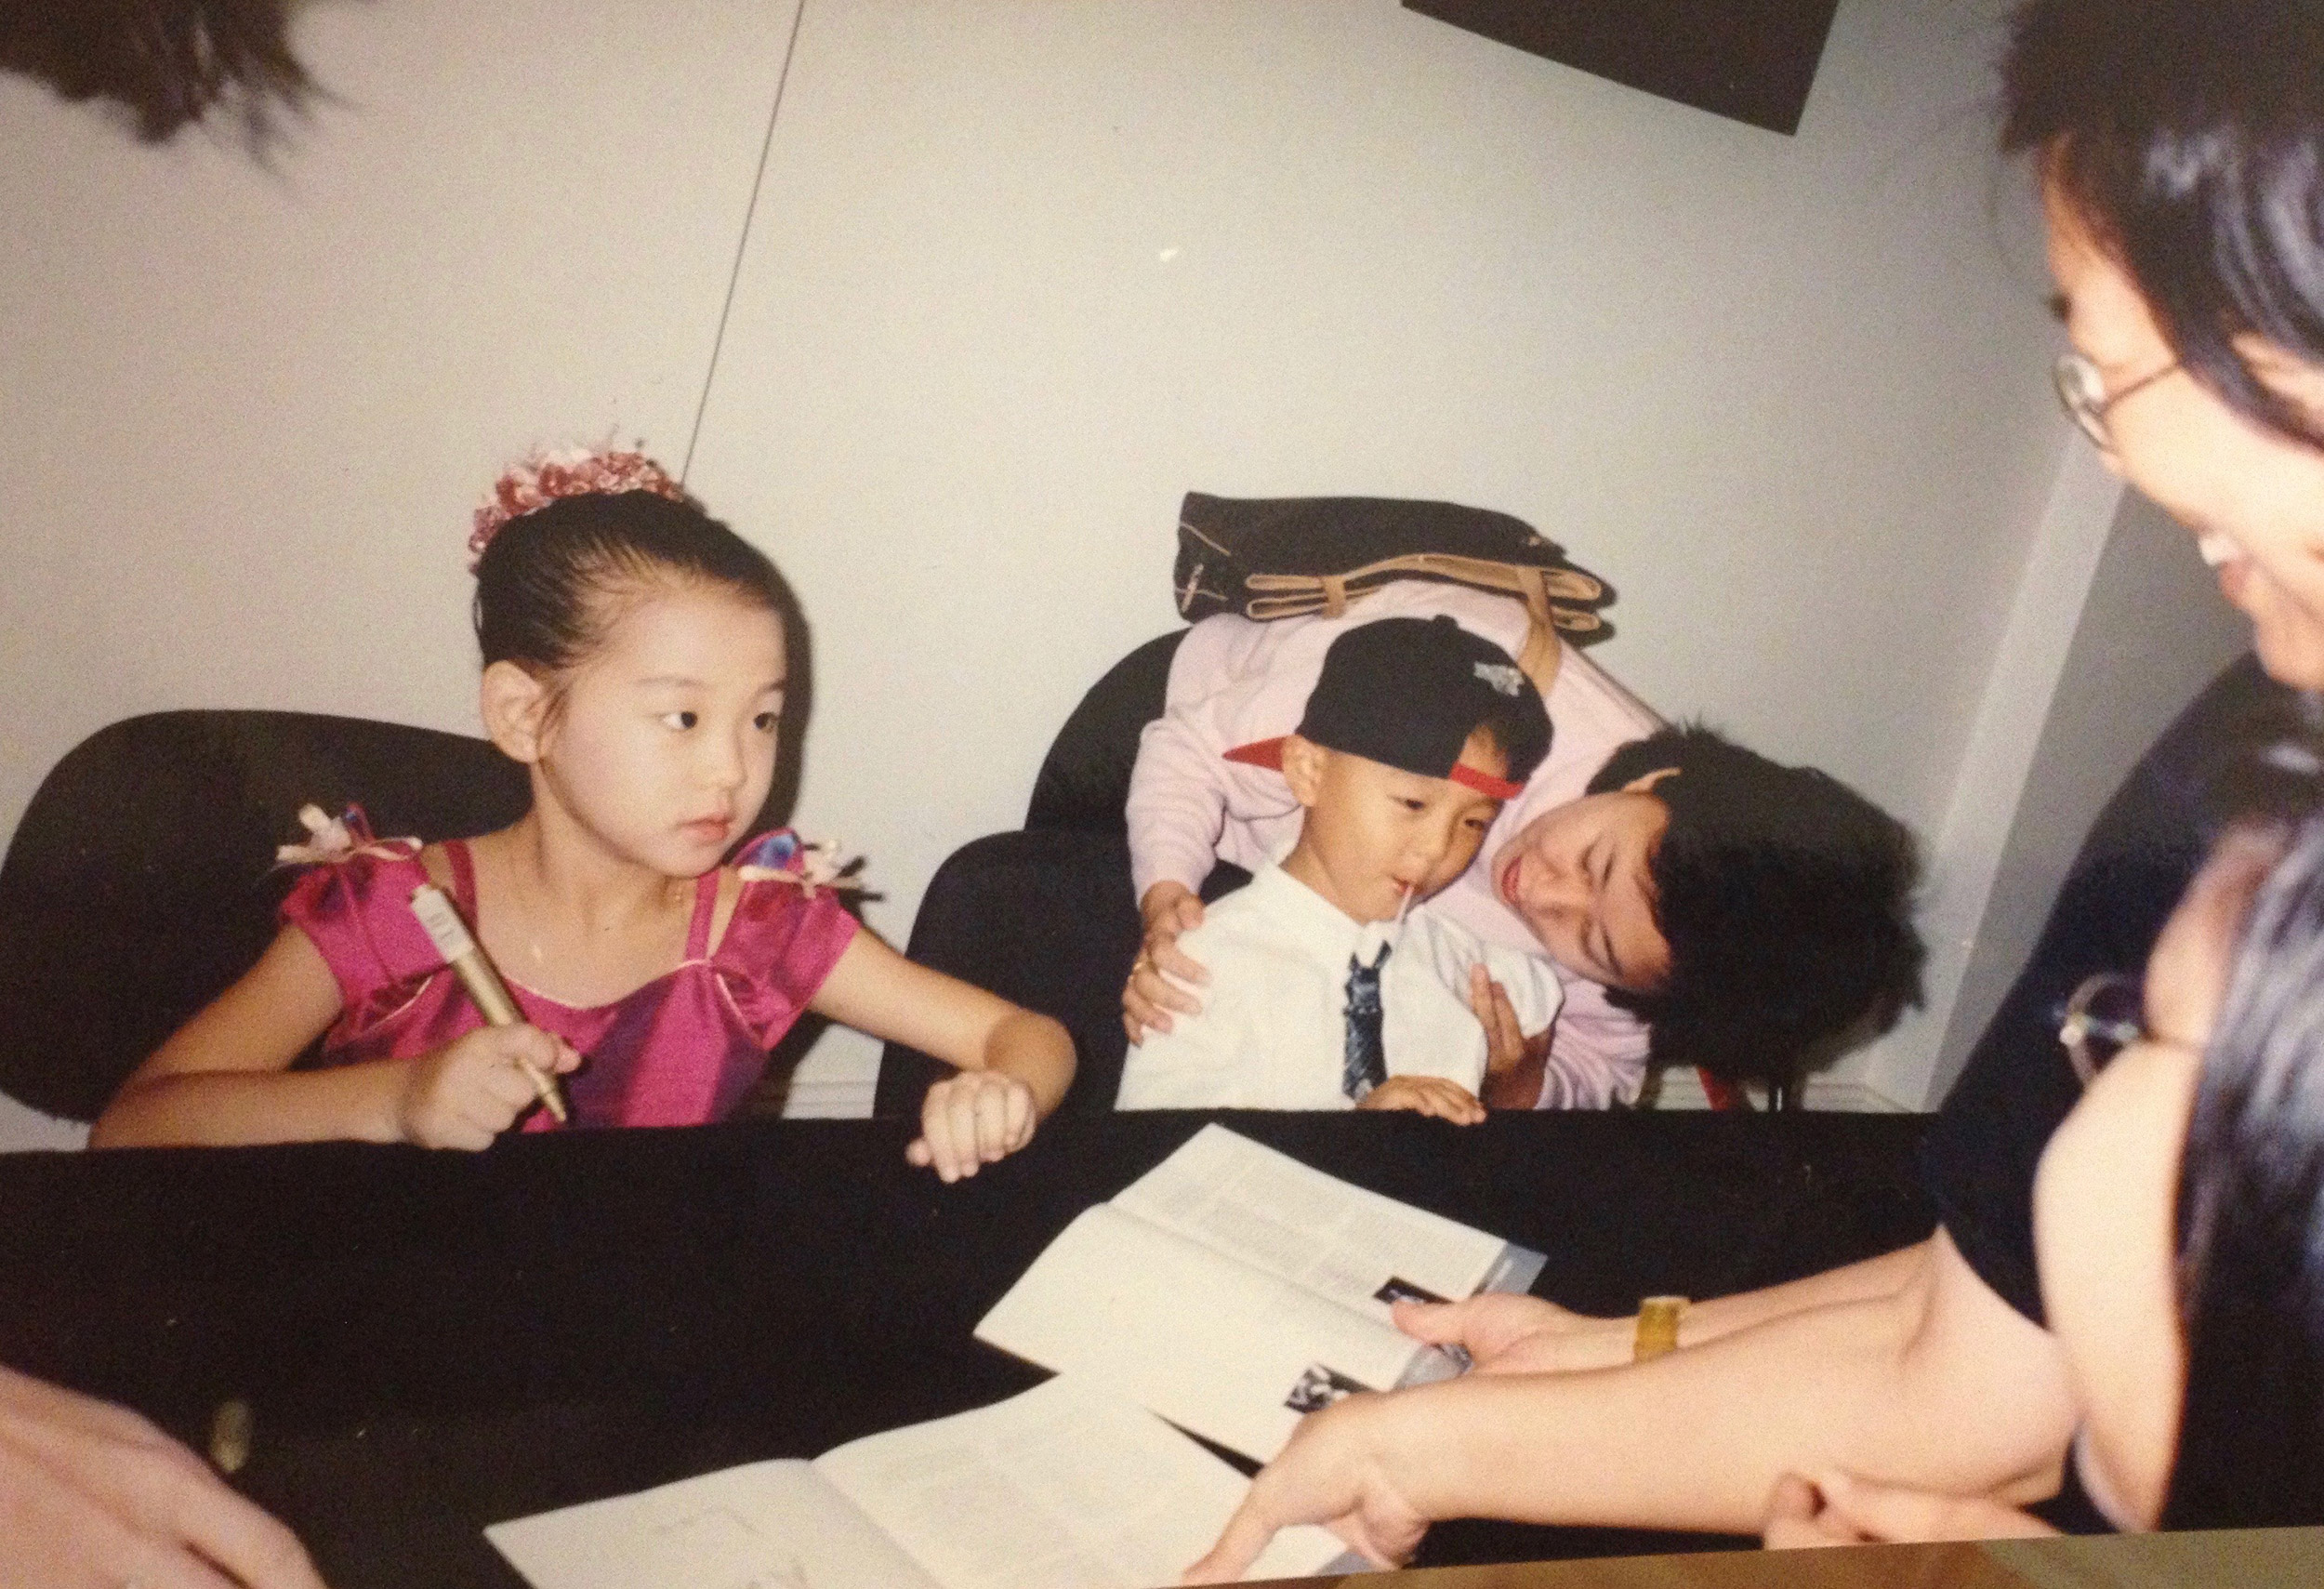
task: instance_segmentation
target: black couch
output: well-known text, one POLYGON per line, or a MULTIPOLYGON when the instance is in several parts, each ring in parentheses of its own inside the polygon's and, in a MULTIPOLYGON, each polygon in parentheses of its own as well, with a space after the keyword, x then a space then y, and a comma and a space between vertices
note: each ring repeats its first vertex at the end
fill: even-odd
MULTIPOLYGON (((1142 936, 1129 873, 1124 807, 1141 731, 1161 712, 1170 662, 1185 631, 1179 629, 1138 646, 1091 687, 1060 730, 1037 776, 1023 828, 974 840, 949 856, 931 881, 914 922, 906 953, 917 962, 962 977, 1064 1023, 1080 1056, 1077 1076, 1062 1107, 1074 1112, 1111 1110, 1128 1043, 1120 1017, 1120 989, 1142 936)), ((891 1042, 883 1052, 875 1098, 875 1115, 917 1115, 928 1086, 950 1068, 906 1046, 891 1042)))
POLYGON ((480 832, 515 820, 530 800, 524 773, 480 738, 366 720, 278 711, 179 710, 125 719, 94 734, 55 765, 29 804, 0 867, 0 1091, 53 1116, 90 1121, 143 1058, 253 964, 275 933, 274 912, 294 874, 273 868, 276 846, 299 834, 298 808, 313 802, 335 814, 359 799, 378 833, 435 839, 480 832))

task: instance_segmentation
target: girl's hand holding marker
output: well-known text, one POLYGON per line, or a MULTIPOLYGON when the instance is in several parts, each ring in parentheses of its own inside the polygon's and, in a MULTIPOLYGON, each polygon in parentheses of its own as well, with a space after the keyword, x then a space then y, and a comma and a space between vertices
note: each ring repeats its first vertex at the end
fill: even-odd
MULTIPOLYGON (((548 1074, 574 1069, 579 1059, 565 1042, 523 1024, 522 1013, 448 896, 430 884, 414 890, 411 907, 434 945, 451 965, 489 1025, 487 1029, 446 1047, 430 1061, 418 1066, 402 1110, 408 1138, 424 1145, 467 1145, 456 1142, 435 1142, 413 1132, 414 1125, 431 1136, 442 1127, 459 1135, 498 1115, 497 1105, 509 1089, 493 1084, 493 1074, 511 1060, 540 1102, 560 1124, 568 1121, 568 1112, 548 1074), (499 1041, 474 1041, 496 1030, 512 1034, 499 1041)), ((513 1111, 488 1131, 486 1140, 515 1120, 513 1111)), ((520 1113, 526 1100, 515 1100, 520 1113)))

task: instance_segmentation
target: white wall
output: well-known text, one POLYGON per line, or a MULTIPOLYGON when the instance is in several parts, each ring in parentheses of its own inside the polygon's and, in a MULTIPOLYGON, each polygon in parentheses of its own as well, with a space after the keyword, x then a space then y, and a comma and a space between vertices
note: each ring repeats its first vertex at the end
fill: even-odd
POLYGON ((2189 536, 2144 496, 2125 493, 2090 588, 2028 775, 1925 1096, 1933 1105, 1950 1084, 2031 951, 2084 835, 2139 756, 2199 690, 2251 645, 2250 623, 2219 597, 2214 578, 2194 551, 2189 536))
POLYGON ((1180 494, 1370 493, 1448 497, 1517 512, 1620 589, 1604 662, 1668 713, 1705 713, 1779 758, 1822 763, 1932 834, 1942 818, 2013 587, 2067 439, 2046 381, 2043 283, 2027 206, 1990 152, 1991 5, 1843 5, 1799 138, 1787 139, 1648 98, 1375 1, 1340 5, 857 3, 809 7, 692 476, 709 502, 762 538, 799 584, 815 629, 820 708, 810 735, 800 820, 866 849, 886 898, 871 920, 899 935, 943 854, 974 833, 1015 825, 1046 742, 1082 688, 1130 643, 1172 624, 1167 580, 1180 494))
MULTIPOLYGON (((474 668, 464 547, 469 511, 505 462, 537 442, 636 433, 682 443, 701 392, 791 16, 789 7, 667 0, 651 8, 573 0, 395 0, 303 11, 297 46, 334 99, 268 170, 195 132, 157 152, 24 80, 0 75, 0 832, 10 831, 43 773, 90 731, 136 711, 205 705, 318 709, 474 731, 474 668)), ((0 1109, 0 1146, 46 1139, 0 1109)))
MULTIPOLYGON (((1995 171, 1986 104, 1999 0, 1843 4, 1798 139, 1746 128, 1527 57, 1376 0, 1326 6, 1210 0, 811 0, 691 481, 795 579, 813 624, 818 685, 799 818, 869 855, 874 923, 901 940, 930 871, 959 841, 1016 822, 1045 742, 1082 688, 1128 645, 1167 627, 1170 532, 1182 491, 1402 493, 1488 504, 1529 518, 1622 590, 1604 662, 1667 712, 1708 714, 1778 757, 1823 763, 1931 834, 1943 820, 2013 589, 2066 443, 2044 381, 2039 259, 2025 203, 1995 171)), ((269 172, 200 141, 150 152, 27 84, 0 80, 0 417, 10 436, 0 544, 0 829, 72 743, 126 712, 181 705, 285 706, 466 727, 474 708, 460 550, 468 508, 502 462, 533 442, 634 433, 675 459, 693 422, 792 15, 790 5, 397 1, 309 12, 299 47, 337 99, 269 172)))
POLYGON ((473 730, 475 664, 467 621, 467 514, 506 461, 537 441, 633 433, 682 442, 701 392, 790 15, 786 6, 395 0, 304 12, 297 45, 335 99, 269 170, 195 133, 156 152, 24 80, 0 76, 0 401, 8 514, 0 527, 0 666, 9 682, 0 758, 0 825, 11 828, 42 773, 86 733, 131 711, 228 705, 330 710, 473 730))

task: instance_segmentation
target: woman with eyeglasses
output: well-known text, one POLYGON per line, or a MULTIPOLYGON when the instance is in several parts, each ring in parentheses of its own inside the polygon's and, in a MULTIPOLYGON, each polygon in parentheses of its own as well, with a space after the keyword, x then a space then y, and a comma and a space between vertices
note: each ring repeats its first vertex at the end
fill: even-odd
MULTIPOLYGON (((1978 1536, 2067 1528, 2224 1522, 2215 1485, 2165 1509, 2159 1482, 2125 1481, 2075 1440, 2100 1403, 2144 1420, 2146 1450, 2174 1449, 2185 1369, 2153 1347, 2180 1339, 2166 1289, 2086 1317, 2150 1328, 2146 1346, 2095 1378, 2068 1356, 2045 1302, 2053 1277, 2113 1273, 2122 1218, 2186 1218, 2172 1197, 2196 1071, 2188 1048, 2140 1043, 2141 1059, 2088 1098, 2060 1035, 2075 994, 2097 973, 2139 973, 2214 833, 2212 788, 2229 773, 2254 777, 2275 807, 2314 770, 2261 755, 2324 689, 2324 0, 2027 0, 2014 10, 2003 72, 2003 149, 2028 157, 2042 187, 2057 307, 2069 346, 2054 375, 2067 412, 2118 471, 2184 523, 2255 631, 2255 652, 2198 699, 2133 771, 2084 845, 2031 960, 1987 1031, 1926 1140, 1926 1173, 1941 1225, 1916 1247, 1781 1287, 1685 1306, 1667 1351, 1668 1317, 1589 1320, 1528 1297, 1398 1308, 1412 1333, 1467 1346, 1481 1371, 1446 1384, 1345 1401, 1305 1421, 1189 1581, 1235 1578, 1277 1527, 1327 1520, 1381 1564, 1408 1556, 1432 1519, 1476 1515, 1557 1523, 1766 1532, 1772 1543, 1978 1536), (2064 1170, 2044 1171, 2046 1241, 2036 1249, 2036 1173, 2055 1138, 2064 1170), (2017 1508, 2051 1498, 2041 1520, 2017 1508)), ((2231 1514, 2239 1522, 2324 1523, 2324 1497, 2294 1485, 2231 1514)), ((2322 1410, 2305 1403, 2300 1455, 2314 1455, 2322 1410)), ((2208 1404, 2185 1390, 2187 1437, 2208 1404)), ((2141 1247, 2169 1275, 2169 1243, 2141 1247)))

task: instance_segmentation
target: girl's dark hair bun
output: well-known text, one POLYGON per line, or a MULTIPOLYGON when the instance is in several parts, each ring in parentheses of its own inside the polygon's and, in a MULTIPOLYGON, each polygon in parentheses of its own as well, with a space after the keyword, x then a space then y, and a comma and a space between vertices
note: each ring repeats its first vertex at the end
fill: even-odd
POLYGON ((766 556, 704 510, 662 467, 640 452, 599 451, 535 456, 499 479, 488 504, 477 512, 470 544, 476 582, 472 616, 484 665, 507 660, 554 674, 585 659, 601 643, 622 594, 662 581, 692 582, 720 588, 792 625, 797 603, 766 556))

